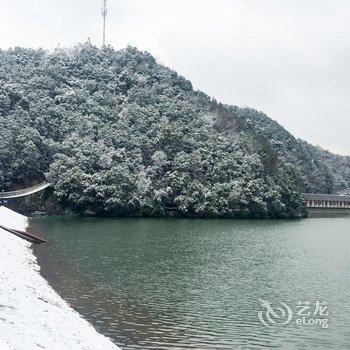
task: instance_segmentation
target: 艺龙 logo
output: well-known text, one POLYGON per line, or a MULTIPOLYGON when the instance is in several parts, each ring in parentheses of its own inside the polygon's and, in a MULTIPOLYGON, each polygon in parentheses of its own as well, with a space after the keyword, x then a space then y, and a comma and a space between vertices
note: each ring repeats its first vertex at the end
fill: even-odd
POLYGON ((273 308, 269 302, 265 300, 259 299, 260 303, 264 310, 258 312, 258 317, 261 323, 266 326, 270 326, 272 325, 277 326, 281 326, 289 324, 291 322, 293 315, 291 308, 287 304, 280 302, 281 307, 277 307, 273 308))
MULTIPOLYGON (((327 303, 318 300, 313 303, 309 301, 298 301, 295 307, 298 310, 294 312, 295 318, 295 324, 298 326, 319 326, 325 329, 328 329, 328 320, 329 312, 327 303)), ((265 300, 259 299, 260 303, 264 310, 258 312, 258 317, 261 323, 266 326, 285 326, 291 323, 293 316, 292 310, 285 302, 279 302, 280 306, 272 306, 270 302, 265 300)))

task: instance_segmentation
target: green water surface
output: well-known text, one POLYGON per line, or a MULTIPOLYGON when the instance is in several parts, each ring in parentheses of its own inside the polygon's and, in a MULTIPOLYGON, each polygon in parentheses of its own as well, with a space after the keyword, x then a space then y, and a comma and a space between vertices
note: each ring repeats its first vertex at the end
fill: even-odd
POLYGON ((73 217, 50 217, 35 219, 32 223, 32 230, 42 233, 49 243, 35 248, 43 274, 58 292, 64 298, 102 333, 109 336, 124 349, 259 349, 263 348, 292 349, 350 349, 350 218, 314 219, 282 221, 257 221, 178 219, 108 219, 73 217), (323 328, 319 325, 297 325, 299 302, 309 302, 311 315, 316 311, 316 301, 326 305, 324 312, 327 316, 316 315, 314 318, 327 319, 328 328, 323 328), (274 319, 278 325, 265 326, 259 321, 258 312, 262 311, 266 321, 266 310, 258 299, 270 302, 279 317, 274 319), (283 308, 281 302, 287 304, 293 312, 291 321, 285 325, 279 325, 287 319, 277 307, 283 308))

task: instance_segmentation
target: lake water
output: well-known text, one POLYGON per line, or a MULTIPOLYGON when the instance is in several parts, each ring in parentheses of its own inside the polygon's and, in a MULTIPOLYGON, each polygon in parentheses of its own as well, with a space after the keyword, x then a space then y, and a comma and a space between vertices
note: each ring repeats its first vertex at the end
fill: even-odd
POLYGON ((57 291, 64 298, 102 333, 109 336, 124 349, 252 349, 271 348, 294 349, 350 349, 350 218, 314 219, 283 221, 256 221, 181 219, 106 219, 71 217, 47 217, 33 220, 32 230, 42 233, 50 243, 35 248, 43 274, 57 291), (269 303, 273 309, 268 312, 267 306, 262 306, 263 300, 269 303))

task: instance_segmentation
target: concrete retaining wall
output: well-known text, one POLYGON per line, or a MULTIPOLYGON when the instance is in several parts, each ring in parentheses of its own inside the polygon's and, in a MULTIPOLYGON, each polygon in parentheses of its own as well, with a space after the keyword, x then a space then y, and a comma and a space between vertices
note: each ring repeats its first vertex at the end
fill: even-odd
POLYGON ((308 216, 309 218, 318 217, 337 217, 350 216, 350 208, 308 208, 308 216))

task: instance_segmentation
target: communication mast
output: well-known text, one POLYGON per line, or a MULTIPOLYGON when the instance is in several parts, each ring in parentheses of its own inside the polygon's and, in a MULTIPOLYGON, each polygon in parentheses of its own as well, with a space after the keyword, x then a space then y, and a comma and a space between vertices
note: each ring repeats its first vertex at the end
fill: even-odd
POLYGON ((105 46, 105 33, 106 25, 105 27, 106 22, 107 8, 107 0, 102 0, 102 8, 103 24, 103 46, 105 46))

